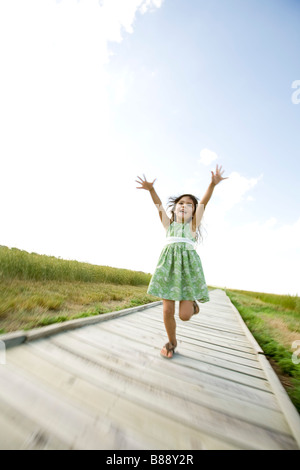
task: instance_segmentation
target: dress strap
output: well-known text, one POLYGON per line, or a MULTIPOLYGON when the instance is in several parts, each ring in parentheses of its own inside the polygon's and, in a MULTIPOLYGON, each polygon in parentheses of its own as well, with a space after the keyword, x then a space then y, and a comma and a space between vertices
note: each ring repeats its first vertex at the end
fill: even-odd
POLYGON ((171 236, 166 238, 166 242, 165 245, 168 245, 174 243, 178 243, 182 242, 187 243, 193 246, 194 250, 195 248, 195 241, 194 243, 191 239, 183 237, 177 237, 171 236))

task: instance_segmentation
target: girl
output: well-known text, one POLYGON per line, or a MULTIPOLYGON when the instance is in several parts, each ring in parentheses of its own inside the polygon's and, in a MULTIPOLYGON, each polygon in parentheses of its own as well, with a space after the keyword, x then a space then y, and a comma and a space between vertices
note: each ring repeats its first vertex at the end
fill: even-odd
POLYGON ((222 178, 223 171, 217 165, 215 173, 212 171, 211 183, 199 204, 196 197, 190 194, 185 194, 176 198, 170 198, 171 219, 169 218, 153 186, 156 179, 152 182, 147 181, 144 174, 144 179, 138 177, 137 183, 142 185, 136 189, 144 189, 149 191, 153 201, 158 210, 161 221, 167 233, 167 242, 160 255, 156 269, 151 279, 147 293, 163 299, 163 319, 169 342, 164 345, 161 351, 161 355, 166 358, 172 358, 177 344, 176 336, 175 301, 179 301, 179 316, 181 320, 187 321, 200 310, 196 300, 203 303, 209 301, 208 291, 205 281, 200 258, 195 249, 195 243, 200 237, 200 224, 204 210, 213 193, 215 186, 221 181, 228 178, 222 178))

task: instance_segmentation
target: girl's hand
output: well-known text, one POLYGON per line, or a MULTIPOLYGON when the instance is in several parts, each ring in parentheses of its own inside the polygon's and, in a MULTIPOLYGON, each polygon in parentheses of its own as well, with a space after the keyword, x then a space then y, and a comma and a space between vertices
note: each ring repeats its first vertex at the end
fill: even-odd
POLYGON ((217 164, 216 167, 216 172, 211 171, 212 175, 212 179, 211 182, 215 185, 216 185, 221 181, 225 179, 228 179, 228 177, 223 178, 222 176, 225 170, 221 171, 222 167, 221 165, 219 169, 217 164))
POLYGON ((146 179, 145 175, 143 173, 144 180, 138 176, 137 179, 138 177, 140 181, 136 180, 135 181, 142 186, 138 187, 136 188, 138 189, 144 189, 150 191, 153 187, 154 183, 156 180, 156 179, 152 182, 148 182, 146 179))

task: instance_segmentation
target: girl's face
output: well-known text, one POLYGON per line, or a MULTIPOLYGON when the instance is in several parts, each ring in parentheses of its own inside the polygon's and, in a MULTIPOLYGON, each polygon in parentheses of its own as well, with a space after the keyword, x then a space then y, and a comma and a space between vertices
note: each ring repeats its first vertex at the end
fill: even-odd
POLYGON ((175 220, 180 223, 181 222, 187 222, 192 219, 193 212, 194 208, 194 206, 193 202, 191 198, 187 196, 183 196, 177 203, 175 206, 175 211, 174 209, 175 215, 175 220))

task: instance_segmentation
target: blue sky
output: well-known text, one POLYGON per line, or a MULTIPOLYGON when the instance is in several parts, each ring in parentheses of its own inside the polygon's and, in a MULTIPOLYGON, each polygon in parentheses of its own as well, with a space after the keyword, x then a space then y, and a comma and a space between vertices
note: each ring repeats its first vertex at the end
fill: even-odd
POLYGON ((204 220, 204 240, 199 250, 208 284, 251 290, 299 294, 298 266, 300 261, 299 167, 300 95, 291 85, 300 78, 299 55, 300 33, 300 2, 287 0, 104 0, 14 1, 0 4, 0 56, 2 67, 0 82, 1 165, 2 169, 0 244, 35 252, 95 263, 153 272, 164 240, 165 234, 149 195, 136 189, 135 177, 144 173, 150 179, 158 178, 154 186, 165 205, 170 195, 191 192, 200 198, 209 184, 210 174, 216 164, 223 165, 229 178, 218 186, 207 208, 204 220))
POLYGON ((175 0, 170 6, 166 1, 158 13, 141 17, 136 24, 135 33, 125 38, 122 44, 115 47, 116 56, 112 59, 111 68, 133 75, 128 98, 119 111, 117 123, 122 130, 126 124, 126 132, 132 133, 144 142, 144 132, 148 129, 148 143, 152 153, 148 157, 167 162, 163 169, 169 170, 171 154, 174 174, 180 172, 182 157, 192 163, 197 161, 201 145, 212 149, 222 157, 228 171, 239 171, 251 175, 264 173, 264 204, 259 203, 257 208, 260 217, 264 218, 267 206, 274 217, 279 212, 282 221, 291 221, 299 214, 295 198, 298 187, 298 174, 292 170, 299 154, 299 108, 291 104, 291 84, 299 71, 298 55, 300 9, 295 2, 223 1, 192 1, 184 2, 175 0), (276 208, 271 207, 276 200, 276 208))

